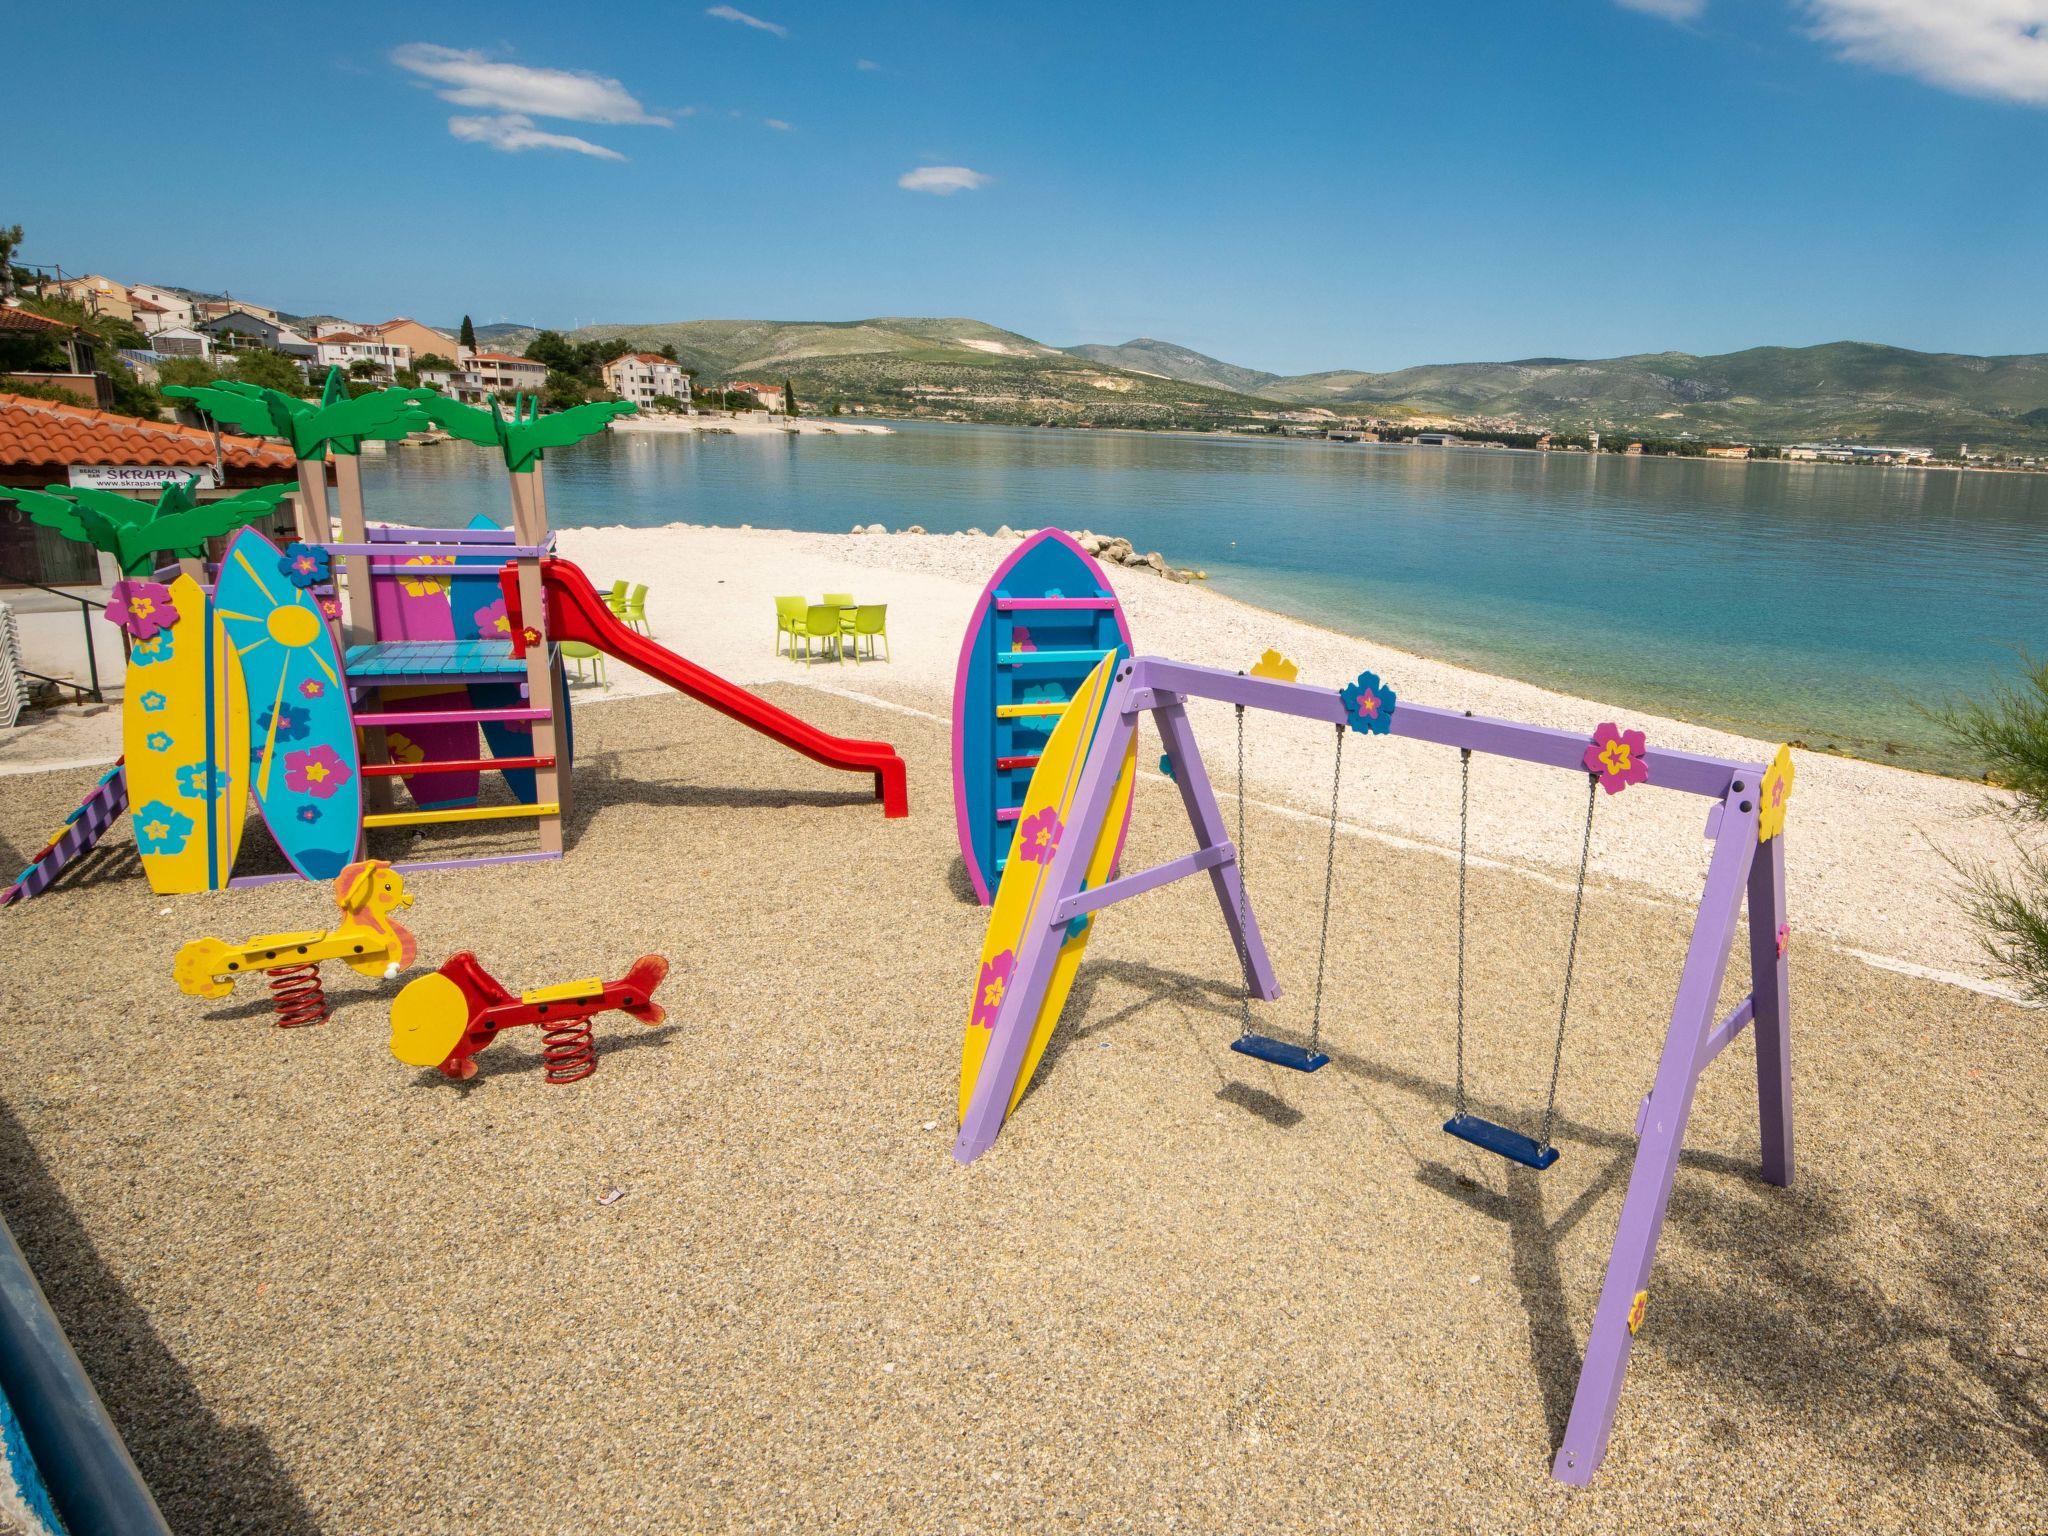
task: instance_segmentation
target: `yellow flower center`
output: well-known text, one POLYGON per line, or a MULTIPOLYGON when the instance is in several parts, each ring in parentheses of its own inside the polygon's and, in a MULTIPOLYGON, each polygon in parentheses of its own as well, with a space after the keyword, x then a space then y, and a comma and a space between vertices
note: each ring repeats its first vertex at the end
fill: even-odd
POLYGON ((1631 752, 1627 743, 1614 739, 1606 744, 1601 755, 1601 760, 1606 771, 1613 776, 1628 772, 1631 765, 1631 752))

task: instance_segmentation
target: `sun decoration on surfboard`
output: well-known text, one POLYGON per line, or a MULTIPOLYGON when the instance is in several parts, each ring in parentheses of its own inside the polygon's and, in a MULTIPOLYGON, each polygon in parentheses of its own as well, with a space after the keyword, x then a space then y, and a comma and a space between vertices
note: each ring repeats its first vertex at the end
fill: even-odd
POLYGON ((292 712, 283 704, 286 692, 296 681, 323 680, 326 686, 339 687, 341 681, 318 645, 327 634, 321 613, 307 590, 260 573, 238 541, 227 552, 270 605, 266 611, 254 614, 217 610, 238 658, 243 660, 273 644, 285 652, 276 695, 266 714, 263 738, 255 753, 260 772, 259 792, 268 794, 281 722, 289 723, 292 712))

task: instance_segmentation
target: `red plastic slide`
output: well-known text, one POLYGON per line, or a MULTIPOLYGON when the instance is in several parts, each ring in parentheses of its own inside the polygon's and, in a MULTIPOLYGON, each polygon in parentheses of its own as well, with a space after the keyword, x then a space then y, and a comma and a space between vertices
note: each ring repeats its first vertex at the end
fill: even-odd
MULTIPOLYGON (((908 816, 906 766, 888 743, 833 736, 657 644, 616 619, 578 566, 551 556, 539 562, 549 613, 551 639, 586 643, 828 767, 872 773, 877 796, 888 819, 908 816)), ((500 573, 516 655, 524 655, 522 617, 516 565, 507 565, 500 573)))

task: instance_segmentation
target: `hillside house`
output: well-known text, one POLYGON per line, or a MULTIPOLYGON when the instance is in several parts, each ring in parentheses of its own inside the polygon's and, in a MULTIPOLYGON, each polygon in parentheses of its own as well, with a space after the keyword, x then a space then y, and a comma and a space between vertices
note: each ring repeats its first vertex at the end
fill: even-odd
POLYGON ((547 369, 544 363, 507 354, 459 349, 459 370, 452 381, 452 391, 458 399, 473 403, 493 395, 506 398, 523 393, 539 393, 546 384, 547 369))
POLYGON ((603 365, 601 372, 607 388, 618 397, 646 409, 663 396, 674 398, 688 410, 692 403, 689 377, 678 362, 652 353, 637 352, 626 354, 603 365))
POLYGON ((347 330, 338 330, 315 335, 316 366, 323 371, 331 367, 340 367, 347 373, 356 362, 369 362, 375 369, 377 378, 389 380, 398 370, 411 368, 412 354, 410 347, 347 330))

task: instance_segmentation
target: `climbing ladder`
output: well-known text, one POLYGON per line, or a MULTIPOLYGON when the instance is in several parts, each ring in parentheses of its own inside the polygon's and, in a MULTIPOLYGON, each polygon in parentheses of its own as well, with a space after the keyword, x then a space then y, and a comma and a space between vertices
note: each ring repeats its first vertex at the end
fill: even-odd
POLYGON ((994 725, 997 792, 991 803, 993 866, 998 878, 1008 862, 1007 849, 1043 745, 1075 690, 1108 650, 1130 654, 1115 621, 1116 600, 1110 595, 1013 597, 999 590, 993 602, 992 638, 997 700, 994 725))
POLYGON ((488 571, 490 583, 506 563, 537 572, 537 560, 552 552, 553 540, 541 529, 535 543, 520 543, 518 532, 489 526, 460 529, 364 528, 352 538, 344 496, 344 541, 328 544, 329 555, 351 582, 362 581, 366 601, 352 602, 343 670, 356 710, 368 800, 364 830, 507 820, 533 820, 538 830, 540 849, 525 854, 497 854, 406 864, 406 869, 454 867, 560 857, 568 768, 557 745, 558 731, 566 735, 566 700, 556 646, 541 644, 516 657, 510 638, 379 639, 376 605, 367 599, 370 583, 426 576, 454 581, 488 571), (392 780, 463 771, 532 775, 532 795, 515 790, 515 801, 444 808, 399 808, 388 793, 392 780), (489 755, 413 762, 394 761, 385 732, 441 724, 476 724, 495 748, 489 755), (468 691, 466 701, 443 709, 400 709, 387 690, 416 688, 438 682, 468 691), (505 734, 494 725, 531 733, 529 751, 504 752, 505 734))
POLYGON ((128 800, 123 764, 117 761, 97 782, 44 847, 5 889, 0 889, 0 907, 35 896, 49 887, 66 867, 95 846, 100 838, 127 808, 128 800))

